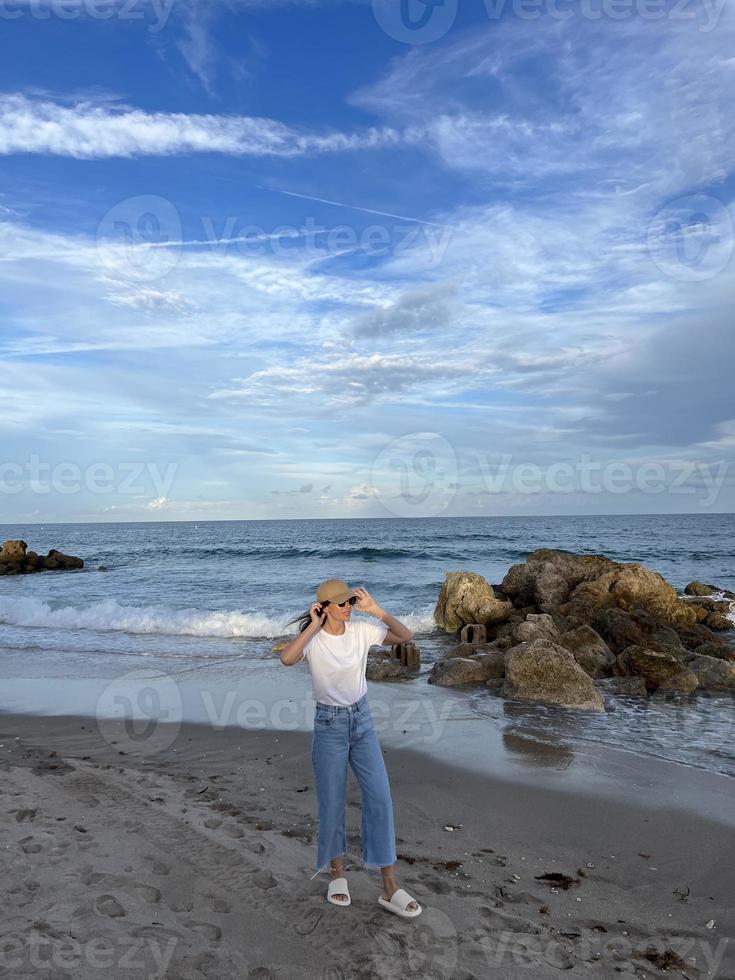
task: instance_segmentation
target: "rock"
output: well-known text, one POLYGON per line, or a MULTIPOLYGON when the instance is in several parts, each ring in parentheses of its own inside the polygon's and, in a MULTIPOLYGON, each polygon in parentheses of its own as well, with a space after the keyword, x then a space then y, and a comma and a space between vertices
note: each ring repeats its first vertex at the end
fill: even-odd
POLYGON ((730 662, 735 662, 735 648, 730 647, 714 643, 708 641, 696 647, 694 651, 698 656, 712 657, 730 662))
POLYGON ((484 653, 475 653, 472 658, 482 665, 487 672, 488 679, 502 679, 505 675, 505 655, 500 652, 488 652, 484 653))
POLYGON ((512 631, 512 638, 516 644, 530 641, 534 639, 545 637, 549 639, 553 639, 559 636, 559 631, 551 616, 547 614, 529 614, 525 620, 515 625, 512 631))
POLYGON ((25 541, 19 539, 17 540, 9 540, 5 542, 0 550, 0 562, 10 565, 17 564, 21 564, 25 561, 27 546, 25 541))
POLYGON ((615 653, 620 653, 630 645, 643 645, 646 639, 656 628, 656 623, 654 619, 644 612, 637 610, 630 612, 614 608, 608 608, 597 612, 590 623, 615 653))
POLYGON ((735 600, 735 593, 720 588, 716 586, 703 583, 695 580, 687 585, 683 590, 686 595, 702 597, 709 597, 722 595, 727 599, 735 600))
POLYGON ((537 606, 543 613, 559 608, 568 599, 570 587, 567 581, 552 562, 544 562, 538 570, 534 583, 534 599, 537 606))
POLYGON ((735 663, 729 662, 712 657, 695 655, 688 659, 687 666, 697 677, 700 687, 707 690, 735 691, 735 663))
POLYGON ((703 621, 706 626, 714 630, 725 631, 735 629, 735 623, 725 612, 713 611, 708 614, 703 621))
POLYGON ((639 676, 622 676, 602 679, 597 681, 596 685, 604 694, 632 696, 647 696, 647 690, 644 679, 639 676))
POLYGON ((451 686, 485 682, 491 675, 491 667, 475 659, 457 657, 436 662, 433 666, 427 679, 428 683, 440 686, 451 686))
POLYGON ((540 612, 552 613, 557 610, 564 615, 578 617, 581 622, 592 623, 592 619, 600 609, 617 608, 627 611, 640 609, 662 622, 687 626, 697 623, 697 613, 662 576, 637 563, 619 563, 600 555, 580 555, 553 549, 538 549, 529 555, 525 567, 513 566, 502 582, 503 591, 512 596, 516 607, 532 598, 540 612))
POLYGON ((504 697, 590 711, 604 711, 604 700, 589 676, 578 664, 570 651, 549 639, 540 638, 517 646, 508 651, 505 662, 506 674, 502 693, 504 697))
POLYGON ((42 571, 46 569, 62 569, 82 568, 84 564, 83 560, 77 557, 66 555, 54 549, 50 550, 47 556, 40 556, 34 551, 28 550, 26 541, 18 540, 7 540, 0 549, 0 575, 32 573, 42 571))
POLYGON ((469 658, 480 650, 487 649, 485 644, 479 646, 474 644, 466 643, 462 642, 449 649, 446 654, 446 658, 457 657, 469 658))
MULTIPOLYGON (((668 680, 680 674, 686 669, 678 658, 666 653, 655 651, 638 646, 630 646, 621 654, 617 658, 614 668, 615 674, 619 676, 631 675, 643 677, 649 691, 656 690, 668 680)), ((683 678, 679 682, 684 683, 683 678)))
POLYGON ((503 679, 499 678, 489 678, 485 683, 488 688, 493 691, 500 693, 502 689, 504 683, 503 679))
POLYGON ((690 694, 699 687, 699 681, 697 675, 689 669, 685 668, 678 673, 674 674, 666 679, 657 689, 656 694, 666 691, 685 694, 690 694))
POLYGON ((74 556, 69 556, 55 549, 51 549, 46 557, 43 561, 46 569, 55 569, 59 568, 68 569, 83 568, 83 560, 74 556))
POLYGON ((609 673, 615 661, 615 656, 602 638, 592 627, 584 625, 563 634, 558 638, 558 643, 571 652, 580 666, 593 678, 602 677, 609 673))
POLYGON ((725 640, 714 632, 707 626, 701 623, 699 623, 687 628, 676 627, 676 631, 680 637, 684 645, 688 650, 693 651, 699 646, 704 643, 711 643, 724 648, 727 645, 725 640))
POLYGON ((683 644, 677 632, 669 627, 661 626, 646 637, 645 646, 649 649, 664 653, 668 653, 676 657, 682 661, 686 659, 687 651, 683 644))
POLYGON ((366 679, 373 681, 410 678, 416 676, 416 669, 408 666, 401 664, 400 660, 392 656, 369 656, 366 667, 366 679))
POLYGON ((500 599, 496 596, 492 587, 481 575, 470 572, 448 572, 434 611, 434 619, 438 626, 450 633, 459 632, 465 625, 472 624, 486 625, 501 622, 509 617, 513 611, 513 604, 509 601, 500 599))

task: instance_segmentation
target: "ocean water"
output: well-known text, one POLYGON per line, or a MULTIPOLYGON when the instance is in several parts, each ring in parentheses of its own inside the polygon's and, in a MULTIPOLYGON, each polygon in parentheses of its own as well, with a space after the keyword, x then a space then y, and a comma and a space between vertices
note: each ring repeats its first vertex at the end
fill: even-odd
MULTIPOLYGON (((644 563, 680 589, 695 578, 735 591, 735 515, 706 515, 390 519, 26 525, 0 525, 0 541, 20 537, 41 554, 53 547, 85 559, 84 570, 0 578, 0 671, 6 679, 26 677, 29 706, 44 677, 121 670, 135 664, 153 665, 172 674, 216 665, 222 670, 258 672, 273 664, 272 641, 283 634, 285 621, 308 608, 318 582, 333 576, 367 588, 379 603, 411 627, 422 650, 422 675, 411 684, 422 685, 432 662, 457 640, 436 630, 432 613, 446 572, 466 568, 499 583, 509 567, 542 546, 644 563)), ((467 694, 467 709, 488 723, 552 745, 566 739, 601 742, 735 775, 734 700, 728 695, 696 695, 689 699, 615 699, 611 713, 597 718, 530 705, 515 710, 483 688, 467 694)), ((0 707, 22 707, 16 682, 11 706, 0 697, 0 707)))

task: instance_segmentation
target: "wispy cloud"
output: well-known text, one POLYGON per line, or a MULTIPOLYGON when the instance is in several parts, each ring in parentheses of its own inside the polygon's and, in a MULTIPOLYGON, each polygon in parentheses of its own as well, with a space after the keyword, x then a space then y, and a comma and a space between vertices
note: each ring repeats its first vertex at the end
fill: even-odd
POLYGON ((81 102, 71 106, 45 100, 35 100, 21 94, 9 94, 0 99, 0 154, 23 153, 53 154, 83 159, 193 153, 217 153, 240 156, 262 156, 295 157, 311 154, 340 152, 396 146, 403 139, 398 132, 389 128, 373 128, 352 133, 334 131, 322 133, 302 132, 271 119, 260 117, 147 112, 127 106, 81 102))

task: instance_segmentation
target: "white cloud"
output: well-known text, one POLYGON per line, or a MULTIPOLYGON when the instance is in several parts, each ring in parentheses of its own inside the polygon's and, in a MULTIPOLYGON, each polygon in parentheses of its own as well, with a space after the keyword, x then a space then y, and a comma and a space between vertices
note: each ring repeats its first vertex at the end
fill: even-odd
POLYGON ((319 133, 302 132, 271 119, 259 117, 149 112, 127 106, 87 101, 68 106, 58 102, 31 99, 21 94, 7 94, 0 100, 0 154, 25 153, 53 154, 83 159, 193 153, 219 153, 233 155, 296 157, 308 154, 339 152, 396 145, 401 139, 400 133, 388 128, 373 128, 354 133, 332 132, 319 133))

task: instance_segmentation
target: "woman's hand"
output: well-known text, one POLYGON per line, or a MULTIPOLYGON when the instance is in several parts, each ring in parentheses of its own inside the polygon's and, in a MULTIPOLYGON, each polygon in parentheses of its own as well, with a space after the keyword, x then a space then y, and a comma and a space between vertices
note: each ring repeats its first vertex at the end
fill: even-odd
POLYGON ((364 587, 356 587, 355 591, 358 595, 358 601, 355 608, 360 612, 369 614, 380 617, 382 611, 375 601, 364 587))
POLYGON ((309 612, 312 624, 322 625, 326 619, 326 613, 322 612, 321 607, 321 603, 317 601, 310 606, 309 612))

